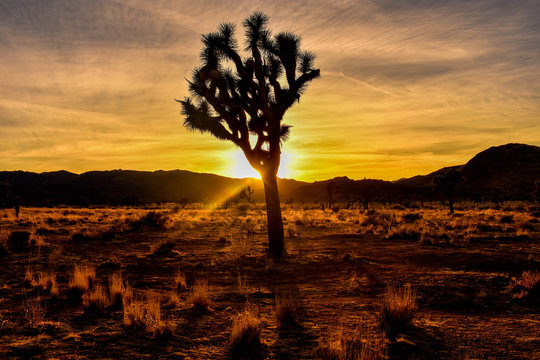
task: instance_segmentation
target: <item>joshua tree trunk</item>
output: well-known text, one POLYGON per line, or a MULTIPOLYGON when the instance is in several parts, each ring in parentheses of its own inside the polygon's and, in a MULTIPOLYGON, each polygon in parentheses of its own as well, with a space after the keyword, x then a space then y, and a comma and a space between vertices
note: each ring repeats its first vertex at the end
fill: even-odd
POLYGON ((274 258, 279 258, 282 254, 284 250, 284 234, 278 189, 278 188, 276 175, 272 174, 262 176, 265 193, 268 228, 268 247, 269 255, 274 258))

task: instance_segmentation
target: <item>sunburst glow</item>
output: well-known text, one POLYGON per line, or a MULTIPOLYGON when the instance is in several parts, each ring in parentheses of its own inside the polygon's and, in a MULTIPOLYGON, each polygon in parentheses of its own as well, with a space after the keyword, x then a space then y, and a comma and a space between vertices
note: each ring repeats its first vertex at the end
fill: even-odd
MULTIPOLYGON (((254 169, 251 166, 245 157, 241 150, 235 150, 229 158, 232 159, 231 168, 227 171, 226 176, 234 177, 239 178, 253 178, 260 179, 261 177, 259 173, 254 169)), ((289 153, 281 153, 281 162, 280 167, 278 171, 278 177, 283 178, 287 178, 294 177, 295 173, 294 171, 293 162, 294 156, 289 153)))

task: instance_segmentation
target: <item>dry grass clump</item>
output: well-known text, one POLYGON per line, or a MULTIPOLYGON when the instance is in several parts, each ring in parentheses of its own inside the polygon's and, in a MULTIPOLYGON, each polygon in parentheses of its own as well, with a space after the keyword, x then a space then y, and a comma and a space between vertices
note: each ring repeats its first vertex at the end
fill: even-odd
POLYGON ((392 284, 387 286, 386 291, 383 298, 383 302, 378 313, 378 318, 381 326, 391 338, 407 329, 411 326, 417 310, 416 295, 415 291, 408 285, 403 287, 392 284))
POLYGON ((82 266, 75 266, 71 277, 68 284, 68 295, 71 300, 76 302, 80 301, 84 293, 88 292, 95 282, 96 273, 94 267, 82 266))
POLYGON ((180 270, 176 270, 178 271, 175 273, 174 281, 175 287, 177 291, 182 290, 187 288, 187 285, 185 276, 180 270))
POLYGON ((540 272, 536 271, 534 272, 528 271, 524 271, 519 278, 512 278, 509 287, 510 292, 513 293, 514 297, 519 299, 528 298, 540 298, 540 272))
POLYGON ((206 311, 209 310, 211 304, 209 287, 207 280, 197 279, 194 284, 192 292, 187 301, 192 304, 194 309, 202 310, 206 311))
POLYGON ((160 336, 172 334, 172 325, 169 323, 162 320, 159 294, 151 294, 147 294, 145 298, 133 298, 129 301, 124 301, 124 309, 123 322, 126 327, 145 331, 154 335, 158 335, 160 336))
POLYGON ((346 334, 341 326, 337 331, 330 335, 328 339, 320 341, 317 351, 318 358, 322 360, 379 360, 387 358, 384 347, 383 342, 372 339, 363 339, 358 330, 356 330, 351 334, 346 334))
POLYGON ((261 322, 251 307, 246 307, 245 309, 234 317, 232 330, 230 338, 231 353, 238 356, 248 356, 255 357, 261 353, 261 322))
POLYGON ((280 330, 292 329, 296 328, 300 326, 298 320, 298 291, 294 289, 287 288, 276 291, 275 298, 275 309, 274 309, 277 326, 280 330))
POLYGON ((132 295, 131 288, 127 285, 126 285, 124 281, 120 272, 111 275, 108 280, 109 286, 109 300, 111 308, 116 309, 122 309, 124 301, 124 297, 132 295))
POLYGON ((85 293, 82 297, 82 302, 85 313, 90 314, 100 314, 104 312, 106 308, 109 304, 109 298, 104 287, 100 285, 92 287, 91 291, 85 293))
POLYGON ((41 290, 49 293, 51 296, 56 297, 59 295, 58 285, 56 279, 56 274, 52 272, 39 272, 37 278, 37 287, 41 290))

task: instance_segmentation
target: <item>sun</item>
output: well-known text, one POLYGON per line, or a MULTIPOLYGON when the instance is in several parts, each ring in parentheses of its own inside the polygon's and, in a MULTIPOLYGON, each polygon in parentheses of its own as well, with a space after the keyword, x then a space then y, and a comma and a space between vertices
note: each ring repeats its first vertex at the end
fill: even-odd
POLYGON ((244 153, 240 150, 235 150, 233 156, 233 165, 231 171, 231 176, 239 178, 255 178, 260 179, 261 177, 259 173, 254 169, 251 166, 245 157, 244 153))
MULTIPOLYGON (((245 157, 244 153, 240 150, 235 150, 232 156, 232 165, 229 171, 229 176, 237 178, 252 178, 261 179, 260 174, 254 169, 251 166, 245 157)), ((290 176, 290 162, 291 156, 287 153, 282 153, 281 156, 280 167, 277 176, 281 178, 290 176)))

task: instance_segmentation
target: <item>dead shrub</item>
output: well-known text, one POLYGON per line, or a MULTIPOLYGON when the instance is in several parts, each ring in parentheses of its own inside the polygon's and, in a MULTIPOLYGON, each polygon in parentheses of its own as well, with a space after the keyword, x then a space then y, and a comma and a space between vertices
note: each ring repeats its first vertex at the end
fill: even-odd
POLYGON ((207 280, 197 279, 193 286, 192 292, 187 301, 192 304, 194 309, 206 311, 209 310, 211 304, 209 287, 207 280))
POLYGON ((239 356, 248 356, 255 357, 261 353, 261 321, 255 314, 252 308, 246 307, 243 311, 236 315, 233 320, 233 325, 230 340, 231 350, 232 354, 239 356))
POLYGON ((417 310, 416 297, 416 292, 408 285, 404 286, 400 286, 393 284, 387 286, 378 315, 378 319, 381 327, 386 331, 388 335, 392 338, 397 334, 406 330, 411 326, 417 310))

